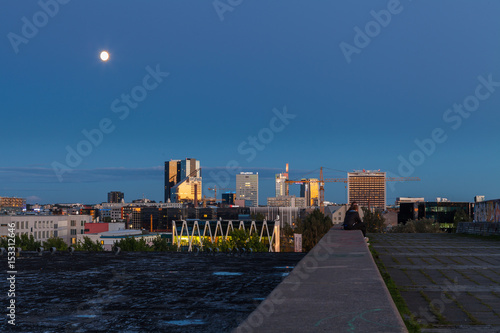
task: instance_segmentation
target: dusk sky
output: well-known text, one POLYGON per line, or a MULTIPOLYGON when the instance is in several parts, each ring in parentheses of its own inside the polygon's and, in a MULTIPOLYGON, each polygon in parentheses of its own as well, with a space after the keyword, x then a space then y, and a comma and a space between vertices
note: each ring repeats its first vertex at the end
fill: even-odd
MULTIPOLYGON (((325 178, 346 177, 346 172, 362 169, 387 171, 389 176, 420 177, 420 182, 396 182, 388 184, 387 203, 392 205, 397 196, 423 197, 430 202, 441 196, 454 201, 472 201, 475 195, 485 195, 487 199, 500 199, 500 0, 309 1, 283 0, 269 1, 195 1, 191 0, 109 1, 43 0, 39 1, 3 1, 0 12, 1 64, 0 196, 26 197, 29 203, 99 203, 107 200, 107 191, 124 191, 126 202, 143 197, 163 202, 163 164, 170 159, 195 158, 201 160, 204 194, 213 197, 207 186, 235 188, 235 170, 260 172, 259 202, 265 205, 267 196, 274 196, 274 175, 290 164, 290 179, 319 176, 319 167, 325 167, 325 178), (107 63, 98 58, 103 49, 111 54, 107 63)), ((347 201, 344 183, 326 183, 325 200, 341 203, 347 201)), ((294 185, 291 193, 298 194, 298 185, 294 185)))

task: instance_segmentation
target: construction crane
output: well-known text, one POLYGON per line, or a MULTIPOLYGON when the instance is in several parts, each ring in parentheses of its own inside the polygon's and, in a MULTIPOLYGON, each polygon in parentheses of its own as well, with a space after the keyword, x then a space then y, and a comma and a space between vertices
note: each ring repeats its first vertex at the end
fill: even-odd
MULTIPOLYGON (((301 179, 303 180, 286 180, 285 183, 288 184, 302 184, 314 182, 319 182, 319 205, 323 210, 324 202, 324 183, 331 182, 335 182, 348 183, 348 178, 324 178, 323 173, 323 167, 320 167, 320 175, 319 180, 301 179)), ((386 177, 384 181, 420 181, 420 177, 386 177)))
POLYGON ((216 184, 215 186, 214 184, 214 188, 208 188, 209 191, 214 191, 214 197, 216 202, 217 200, 217 190, 221 191, 228 190, 226 191, 233 190, 235 189, 227 188, 217 188, 216 184))

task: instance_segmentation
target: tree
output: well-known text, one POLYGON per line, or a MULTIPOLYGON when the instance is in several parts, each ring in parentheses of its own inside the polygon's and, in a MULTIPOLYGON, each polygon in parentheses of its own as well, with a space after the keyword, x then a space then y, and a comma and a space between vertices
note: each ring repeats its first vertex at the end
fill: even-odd
POLYGON ((454 223, 465 222, 471 222, 471 218, 470 217, 463 209, 460 209, 456 211, 454 215, 454 223))
POLYGON ((295 232, 294 231, 290 224, 286 223, 285 222, 285 226, 282 229, 282 235, 285 237, 293 237, 295 232))
POLYGON ((362 208, 364 214, 363 221, 366 225, 368 234, 369 233, 378 233, 382 232, 385 228, 386 227, 385 222, 385 218, 384 218, 379 210, 377 210, 374 212, 365 207, 362 208))
POLYGON ((392 228, 390 232, 399 233, 441 233, 440 227, 438 222, 437 224, 434 219, 423 218, 419 220, 408 220, 406 224, 400 224, 397 226, 392 228))
POLYGON ((75 250, 80 251, 98 252, 104 250, 102 245, 97 239, 94 243, 88 236, 84 236, 83 243, 80 239, 75 246, 75 250))
POLYGON ((43 243, 44 248, 47 249, 54 247, 59 251, 66 251, 68 247, 67 245, 62 238, 57 237, 54 237, 47 239, 48 240, 43 243))
POLYGON ((304 251, 309 252, 319 241, 330 229, 333 225, 332 221, 330 217, 326 216, 318 209, 316 209, 303 220, 298 218, 296 230, 296 233, 302 234, 302 243, 304 251))
POLYGON ((146 242, 146 240, 142 238, 138 240, 134 237, 126 237, 117 242, 115 242, 115 246, 116 246, 120 247, 122 251, 151 251, 152 249, 146 242))

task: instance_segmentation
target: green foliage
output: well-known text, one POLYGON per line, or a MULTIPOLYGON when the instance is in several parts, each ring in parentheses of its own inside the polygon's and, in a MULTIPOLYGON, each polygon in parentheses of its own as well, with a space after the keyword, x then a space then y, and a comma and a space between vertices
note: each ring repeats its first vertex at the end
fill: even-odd
POLYGON ((137 239, 134 237, 126 237, 115 243, 114 245, 120 247, 122 251, 150 251, 153 249, 146 242, 146 240, 142 238, 141 239, 137 239))
POLYGON ((89 237, 85 236, 84 237, 83 243, 80 239, 75 246, 75 250, 80 251, 98 252, 104 250, 102 244, 101 245, 97 239, 94 243, 89 237))
POLYGON ((456 211, 454 215, 454 222, 455 224, 461 222, 472 222, 472 220, 468 214, 462 209, 460 209, 456 211))
POLYGON ((333 225, 330 217, 326 216, 318 209, 316 209, 303 220, 298 218, 296 230, 296 233, 302 234, 302 240, 303 250, 307 252, 311 250, 319 241, 330 229, 333 225))
POLYGON ((214 251, 218 248, 220 252, 225 252, 236 247, 241 250, 244 249, 248 251, 252 250, 254 252, 268 252, 269 249, 263 242, 259 241, 259 236, 256 234, 251 235, 245 230, 239 229, 235 229, 229 233, 229 237, 227 241, 222 237, 217 237, 213 244, 207 236, 202 242, 204 250, 212 249, 214 251))
POLYGON ((289 225, 291 224, 285 223, 285 225, 282 229, 281 231, 283 236, 286 237, 293 237, 295 232, 294 233, 294 229, 289 225))
POLYGON ((52 237, 43 243, 44 248, 47 249, 54 247, 59 251, 66 251, 68 248, 67 244, 66 244, 62 238, 56 237, 52 237))
POLYGON ((175 244, 168 243, 166 238, 159 238, 159 237, 154 239, 152 243, 153 243, 152 247, 151 247, 153 251, 163 251, 174 252, 178 250, 177 245, 175 244))
POLYGON ((441 232, 439 224, 434 221, 434 219, 428 219, 424 218, 417 220, 410 220, 405 224, 400 224, 392 228, 390 232, 399 233, 439 233, 441 232))
POLYGON ((384 218, 379 210, 377 210, 373 212, 367 208, 363 207, 363 214, 364 212, 363 222, 366 224, 368 233, 380 233, 384 231, 386 227, 385 222, 385 218, 384 218))
MULTIPOLYGON (((23 234, 23 235, 15 237, 15 246, 13 247, 19 247, 24 251, 36 251, 37 249, 38 248, 42 246, 41 242, 34 239, 33 235, 28 236, 27 234, 23 234)), ((4 237, 2 237, 0 241, 0 247, 8 248, 8 238, 4 237)))

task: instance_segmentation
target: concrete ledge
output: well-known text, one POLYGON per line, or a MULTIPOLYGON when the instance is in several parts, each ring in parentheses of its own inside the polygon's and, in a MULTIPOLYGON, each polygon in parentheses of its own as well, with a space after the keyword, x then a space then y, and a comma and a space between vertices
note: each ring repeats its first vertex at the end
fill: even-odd
POLYGON ((321 240, 297 265, 293 270, 234 332, 241 333, 254 332, 408 332, 378 270, 360 231, 345 231, 332 228, 321 240))

